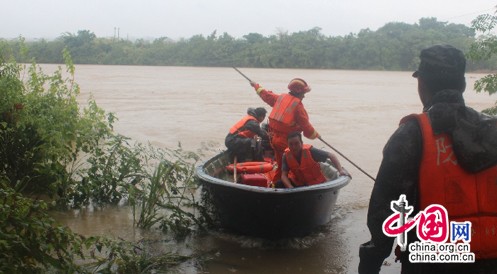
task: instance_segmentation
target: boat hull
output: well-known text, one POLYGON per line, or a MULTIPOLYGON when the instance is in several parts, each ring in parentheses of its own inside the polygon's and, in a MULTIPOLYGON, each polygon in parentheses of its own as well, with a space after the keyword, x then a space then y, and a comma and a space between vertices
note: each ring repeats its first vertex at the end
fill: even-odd
POLYGON ((296 237, 308 235, 318 227, 327 224, 331 219, 333 208, 336 202, 340 189, 350 182, 350 178, 342 176, 318 185, 289 189, 276 189, 244 185, 228 181, 224 176, 224 167, 226 163, 226 155, 221 153, 197 168, 196 172, 205 193, 206 200, 211 204, 214 213, 221 226, 230 231, 241 234, 266 238, 277 238, 296 237))

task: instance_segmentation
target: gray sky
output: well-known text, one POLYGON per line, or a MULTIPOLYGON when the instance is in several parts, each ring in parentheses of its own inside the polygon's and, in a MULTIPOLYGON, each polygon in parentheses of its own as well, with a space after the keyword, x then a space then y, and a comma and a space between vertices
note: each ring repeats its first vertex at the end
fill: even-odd
POLYGON ((121 38, 152 38, 167 37, 175 39, 188 38, 196 34, 209 35, 216 29, 218 34, 226 33, 238 38, 252 32, 259 33, 266 36, 282 31, 294 32, 308 30, 315 27, 323 28, 321 33, 332 36, 344 35, 368 28, 374 31, 388 22, 402 22, 413 24, 423 17, 435 17, 440 21, 469 25, 476 16, 483 13, 493 13, 497 1, 485 0, 325 0, 146 0, 139 1, 134 0, 0 0, 0 38, 15 38, 21 36, 28 38, 55 38, 66 32, 75 33, 79 30, 90 30, 100 37, 113 37, 118 27, 121 38))

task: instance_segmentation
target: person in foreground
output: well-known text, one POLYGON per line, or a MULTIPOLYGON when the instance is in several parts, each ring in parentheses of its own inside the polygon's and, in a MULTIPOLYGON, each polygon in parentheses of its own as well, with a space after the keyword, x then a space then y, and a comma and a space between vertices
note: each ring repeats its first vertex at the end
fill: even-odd
POLYGON ((327 159, 330 159, 333 165, 338 171, 340 175, 350 176, 348 172, 342 167, 336 156, 331 153, 318 149, 303 143, 301 134, 298 132, 293 132, 288 135, 288 147, 284 152, 282 159, 282 172, 281 181, 276 184, 276 187, 283 187, 290 188, 304 186, 315 185, 327 181, 321 170, 319 162, 326 162, 327 159))
POLYGON ((274 151, 274 155, 277 165, 276 174, 273 179, 274 183, 281 178, 281 161, 284 150, 288 147, 287 142, 287 135, 292 132, 303 132, 305 137, 312 139, 320 137, 318 133, 314 128, 309 121, 309 117, 302 103, 306 93, 310 92, 311 88, 303 79, 297 78, 293 78, 288 85, 289 93, 285 94, 276 94, 261 87, 258 83, 252 82, 250 83, 254 88, 262 100, 273 108, 269 116, 269 132, 271 144, 274 151))
MULTIPOLYGON (((409 261, 409 248, 401 252, 398 245, 395 252, 402 265, 402 273, 497 273, 497 117, 484 115, 466 106, 462 95, 466 87, 465 74, 466 59, 461 51, 449 45, 437 45, 421 50, 419 69, 412 75, 418 80, 418 93, 423 106, 423 114, 405 116, 400 122, 399 127, 390 138, 383 150, 383 158, 371 196, 368 210, 367 223, 371 236, 371 240, 361 245, 359 251, 360 261, 358 269, 360 273, 378 273, 385 258, 391 254, 395 237, 387 237, 382 230, 383 223, 392 213, 391 202, 399 200, 400 194, 405 194, 408 204, 413 207, 413 212, 408 216, 413 217, 420 211, 433 204, 443 205, 447 210, 449 221, 472 221, 472 232, 470 246, 477 259, 474 263, 415 263, 409 261)), ((407 233, 408 244, 417 241, 417 227, 407 233)))
POLYGON ((262 160, 262 154, 258 155, 257 150, 257 141, 255 137, 267 138, 267 133, 260 127, 260 123, 265 119, 267 111, 262 107, 257 108, 248 108, 247 113, 248 114, 231 127, 229 132, 225 138, 225 144, 229 152, 232 159, 236 156, 238 162, 243 162, 248 158, 255 160, 262 160))

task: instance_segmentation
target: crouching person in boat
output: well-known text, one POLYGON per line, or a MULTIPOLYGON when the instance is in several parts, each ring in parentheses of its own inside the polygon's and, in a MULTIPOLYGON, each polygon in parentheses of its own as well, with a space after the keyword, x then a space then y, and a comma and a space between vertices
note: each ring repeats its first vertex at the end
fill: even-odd
POLYGON ((231 127, 229 132, 225 139, 225 144, 228 149, 232 162, 235 156, 238 162, 243 162, 248 159, 255 160, 262 160, 262 153, 260 141, 261 138, 268 138, 266 132, 260 127, 260 123, 265 119, 267 111, 262 107, 257 108, 248 108, 247 115, 240 120, 233 126, 231 127))
POLYGON ((303 144, 302 137, 299 132, 293 132, 288 135, 287 139, 288 143, 288 147, 285 151, 282 158, 282 172, 281 181, 277 182, 276 187, 284 188, 289 188, 319 184, 324 182, 327 180, 322 171, 319 162, 326 162, 329 158, 333 165, 338 171, 339 174, 345 176, 351 176, 341 165, 336 156, 329 152, 312 147, 311 145, 303 144))

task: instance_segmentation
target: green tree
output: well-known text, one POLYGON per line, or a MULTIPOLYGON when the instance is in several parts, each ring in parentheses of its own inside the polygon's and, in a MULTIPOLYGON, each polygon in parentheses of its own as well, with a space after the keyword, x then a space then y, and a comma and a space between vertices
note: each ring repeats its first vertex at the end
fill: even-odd
MULTIPOLYGON (((1 41, 0 46, 2 56, 15 56, 17 60, 25 62, 62 63, 60 52, 65 46, 69 51, 75 63, 84 64, 149 65, 192 66, 240 66, 249 67, 351 69, 411 70, 416 67, 417 57, 420 50, 434 44, 451 44, 467 52, 476 32, 467 26, 439 21, 435 18, 422 18, 415 24, 392 22, 387 24, 375 31, 365 29, 343 36, 324 36, 318 26, 308 30, 291 33, 281 30, 274 34, 266 37, 257 33, 249 33, 238 40, 227 33, 219 35, 215 30, 209 36, 197 35, 176 41, 163 37, 151 41, 143 39, 132 41, 124 39, 100 38, 88 30, 82 30, 74 34, 66 33, 54 41, 40 40, 25 42, 30 50, 28 54, 20 50, 18 41, 1 41), (2 44, 11 46, 14 50, 8 51, 2 44)), ((468 64, 468 69, 488 69, 494 67, 497 62, 496 58, 468 64)))
POLYGON ((63 41, 64 45, 69 51, 73 59, 77 63, 82 63, 84 64, 89 63, 98 64, 98 59, 94 57, 98 56, 95 46, 96 35, 92 32, 88 30, 79 30, 76 35, 70 33, 66 33, 59 38, 63 41))
POLYGON ((125 197, 130 191, 136 194, 128 199, 147 206, 145 216, 161 221, 162 229, 183 236, 204 223, 194 212, 184 209, 200 207, 192 197, 194 166, 199 157, 192 153, 185 153, 179 149, 168 155, 155 150, 147 154, 140 146, 132 147, 125 144, 128 139, 112 132, 113 115, 106 113, 91 99, 87 108, 81 109, 75 99, 80 87, 73 81, 75 68, 66 50, 64 54, 68 78, 64 77, 61 67, 52 75, 45 75, 35 63, 28 68, 15 62, 0 62, 0 273, 140 273, 148 271, 165 271, 188 258, 170 253, 155 255, 147 254, 138 244, 122 241, 115 241, 100 237, 84 237, 56 224, 47 212, 50 205, 37 199, 37 194, 49 194, 53 201, 66 206, 71 203, 75 206, 100 203, 115 203, 125 197), (161 190, 159 199, 145 200, 145 193, 152 181, 161 190), (161 163, 156 168, 147 161, 161 163), (159 217, 157 207, 164 208, 159 217), (22 78, 26 71, 27 79, 22 78))
MULTIPOLYGON (((473 60, 489 60, 497 54, 497 35, 491 31, 497 27, 497 11, 492 14, 487 14, 479 15, 472 23, 473 28, 480 34, 471 46, 468 57, 473 60)), ((493 73, 485 76, 475 82, 475 86, 474 87, 477 92, 486 92, 490 95, 497 93, 497 74, 493 73)), ((497 101, 494 106, 483 111, 492 114, 497 114, 497 101)))

